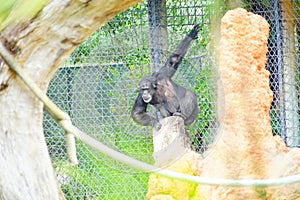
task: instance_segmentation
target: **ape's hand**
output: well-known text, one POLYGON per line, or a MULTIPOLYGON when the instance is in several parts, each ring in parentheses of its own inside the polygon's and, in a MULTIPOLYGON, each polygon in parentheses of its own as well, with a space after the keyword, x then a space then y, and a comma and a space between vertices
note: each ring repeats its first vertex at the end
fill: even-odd
POLYGON ((193 39, 196 39, 197 37, 197 35, 200 29, 201 29, 198 24, 196 25, 195 25, 191 32, 187 35, 193 39))
POLYGON ((154 126, 153 128, 157 131, 159 131, 161 129, 162 125, 161 123, 157 122, 154 126))

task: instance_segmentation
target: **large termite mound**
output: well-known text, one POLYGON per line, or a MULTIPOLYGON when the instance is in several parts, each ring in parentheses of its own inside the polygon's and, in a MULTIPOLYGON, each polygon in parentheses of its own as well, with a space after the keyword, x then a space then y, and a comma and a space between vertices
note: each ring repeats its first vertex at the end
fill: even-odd
MULTIPOLYGON (((218 114, 220 125, 215 144, 211 147, 210 152, 204 159, 195 159, 195 156, 186 156, 171 165, 177 171, 186 172, 185 163, 192 165, 190 174, 194 174, 205 177, 236 179, 260 179, 277 178, 300 173, 300 149, 287 149, 281 138, 272 135, 270 123, 269 110, 272 99, 272 93, 269 87, 269 72, 265 69, 269 26, 265 19, 243 9, 235 9, 226 13, 221 22, 221 33, 219 67, 218 96, 218 114)), ((178 187, 179 183, 171 185, 175 181, 155 176, 150 176, 149 183, 148 199, 235 199, 300 199, 300 184, 262 188, 248 187, 229 187, 200 185, 196 186, 190 185, 193 189, 185 193, 178 187), (181 191, 180 195, 177 190, 181 191)), ((188 155, 194 154, 187 151, 188 155)))

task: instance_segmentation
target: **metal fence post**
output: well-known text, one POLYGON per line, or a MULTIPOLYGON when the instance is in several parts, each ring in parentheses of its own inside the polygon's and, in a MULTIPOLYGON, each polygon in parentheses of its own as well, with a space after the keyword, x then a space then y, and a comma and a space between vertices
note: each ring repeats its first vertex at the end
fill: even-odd
POLYGON ((275 23, 275 27, 276 37, 275 35, 277 45, 277 49, 276 49, 278 69, 278 94, 279 100, 278 98, 279 103, 280 115, 280 135, 286 143, 286 133, 285 114, 284 107, 283 88, 283 74, 282 51, 282 47, 283 45, 281 27, 282 23, 281 22, 282 20, 280 7, 279 2, 278 0, 273 0, 275 1, 270 1, 273 3, 274 9, 275 23))
POLYGON ((147 6, 148 6, 148 10, 149 32, 149 38, 150 60, 150 68, 151 72, 155 72, 159 70, 163 65, 164 64, 168 49, 168 42, 167 21, 166 0, 149 0, 147 6))
POLYGON ((283 44, 282 48, 283 54, 283 96, 285 116, 286 130, 286 142, 287 146, 291 147, 295 147, 300 146, 299 131, 299 127, 298 123, 299 123, 297 95, 297 67, 295 47, 294 27, 295 27, 293 15, 293 11, 291 1, 283 1, 281 0, 280 3, 282 11, 283 23, 282 21, 283 29, 282 33, 283 37, 283 44))

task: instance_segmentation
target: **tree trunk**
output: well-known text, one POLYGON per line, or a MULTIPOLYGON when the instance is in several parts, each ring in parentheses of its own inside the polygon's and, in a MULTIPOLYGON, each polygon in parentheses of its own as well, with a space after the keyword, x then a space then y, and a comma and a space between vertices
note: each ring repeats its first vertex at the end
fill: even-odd
MULTIPOLYGON (((47 1, 47 5, 38 5, 42 8, 36 9, 28 10, 28 5, 21 1, 6 12, 10 12, 2 23, 3 17, 0 12, 0 31, 0 40, 15 57, 18 62, 22 65, 26 73, 46 92, 48 84, 58 68, 72 51, 92 33, 116 14, 138 2, 138 0, 131 0, 123 1, 119 0, 107 1, 98 0, 92 1, 75 1, 57 0, 47 1)), ((15 76, 0 59, 0 161, 0 199, 62 199, 64 198, 59 189, 47 150, 42 128, 43 116, 43 106, 19 78, 15 76)), ((42 3, 36 3, 32 3, 33 5, 42 3)))
POLYGON ((158 130, 153 129, 153 141, 154 151, 153 156, 155 161, 155 165, 159 167, 164 167, 169 165, 175 162, 179 159, 188 151, 192 149, 189 135, 186 132, 184 126, 184 122, 182 118, 177 116, 171 116, 160 120, 162 127, 158 130))
POLYGON ((290 0, 281 0, 280 3, 282 9, 283 23, 283 50, 283 83, 282 87, 284 107, 285 117, 285 123, 286 131, 285 129, 286 137, 286 142, 287 146, 291 147, 295 147, 300 146, 299 131, 299 124, 298 110, 297 85, 297 67, 295 47, 295 35, 294 28, 295 26, 292 7, 292 4, 290 0))

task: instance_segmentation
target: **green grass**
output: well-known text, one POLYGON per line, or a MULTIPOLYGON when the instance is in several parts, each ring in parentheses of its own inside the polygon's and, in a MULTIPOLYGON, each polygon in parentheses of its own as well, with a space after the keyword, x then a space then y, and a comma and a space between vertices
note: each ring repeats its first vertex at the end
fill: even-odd
POLYGON ((94 150, 78 142, 77 147, 77 153, 80 164, 77 166, 72 166, 66 161, 56 161, 55 167, 59 175, 65 177, 65 182, 61 186, 67 200, 68 199, 73 200, 89 198, 94 199, 111 199, 115 200, 122 199, 144 199, 147 191, 148 178, 148 174, 136 171, 101 154, 94 150))

